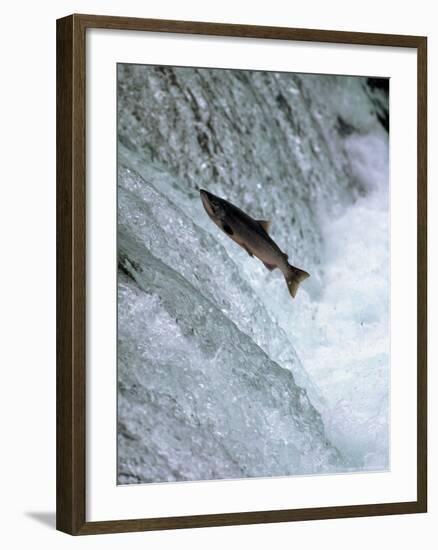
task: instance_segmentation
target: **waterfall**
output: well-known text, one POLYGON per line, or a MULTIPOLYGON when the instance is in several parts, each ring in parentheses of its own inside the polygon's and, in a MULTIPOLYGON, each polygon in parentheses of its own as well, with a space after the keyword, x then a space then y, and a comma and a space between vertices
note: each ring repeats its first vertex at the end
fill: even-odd
POLYGON ((119 64, 118 71, 118 483, 126 483, 278 476, 388 469, 389 327, 388 95, 385 82, 364 78, 249 71, 158 67, 119 64), (250 257, 211 222, 200 203, 199 187, 231 201, 254 218, 272 220, 270 234, 293 263, 312 274, 292 301, 280 271, 269 272, 259 260, 250 257))

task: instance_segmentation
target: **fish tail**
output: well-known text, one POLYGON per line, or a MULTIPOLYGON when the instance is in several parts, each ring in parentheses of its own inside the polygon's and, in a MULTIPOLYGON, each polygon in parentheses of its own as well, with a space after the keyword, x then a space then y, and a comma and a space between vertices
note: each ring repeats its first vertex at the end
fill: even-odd
POLYGON ((301 282, 310 277, 310 274, 305 271, 295 267, 289 264, 289 268, 285 275, 286 282, 290 293, 293 298, 295 297, 299 286, 301 282))

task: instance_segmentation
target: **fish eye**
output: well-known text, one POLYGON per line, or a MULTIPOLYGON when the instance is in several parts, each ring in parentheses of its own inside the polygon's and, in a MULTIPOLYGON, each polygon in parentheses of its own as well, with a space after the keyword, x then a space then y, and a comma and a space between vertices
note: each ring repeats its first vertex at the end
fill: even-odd
POLYGON ((216 200, 213 206, 213 209, 215 213, 218 217, 223 217, 225 214, 224 208, 221 202, 217 201, 216 200))

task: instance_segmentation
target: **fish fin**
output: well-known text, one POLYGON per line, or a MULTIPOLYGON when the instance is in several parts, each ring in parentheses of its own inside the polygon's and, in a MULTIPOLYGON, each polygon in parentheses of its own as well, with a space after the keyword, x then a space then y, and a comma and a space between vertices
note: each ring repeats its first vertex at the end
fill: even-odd
POLYGON ((275 270, 277 266, 275 265, 270 264, 265 262, 262 262, 266 268, 270 271, 271 271, 275 270))
POLYGON ((223 222, 222 227, 225 233, 229 235, 229 236, 233 235, 233 231, 231 227, 228 224, 224 223, 223 222))
POLYGON ((267 220, 257 220, 257 221, 262 227, 266 232, 266 233, 270 233, 269 232, 271 225, 271 221, 267 220))
POLYGON ((249 248, 247 248, 247 246, 243 244, 241 244, 242 248, 249 254, 249 256, 253 257, 253 255, 249 248))
POLYGON ((285 277, 289 292, 293 298, 295 297, 299 286, 301 282, 310 277, 310 274, 305 271, 300 269, 293 266, 289 266, 289 270, 285 277))

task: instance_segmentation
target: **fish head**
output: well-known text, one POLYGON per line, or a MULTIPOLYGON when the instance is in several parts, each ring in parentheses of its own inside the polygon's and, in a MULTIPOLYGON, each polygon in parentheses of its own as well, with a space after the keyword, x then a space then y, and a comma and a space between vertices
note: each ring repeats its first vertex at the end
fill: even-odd
POLYGON ((218 222, 224 219, 226 211, 225 210, 225 203, 222 199, 207 191, 200 188, 200 194, 203 205, 207 213, 213 221, 218 222))

